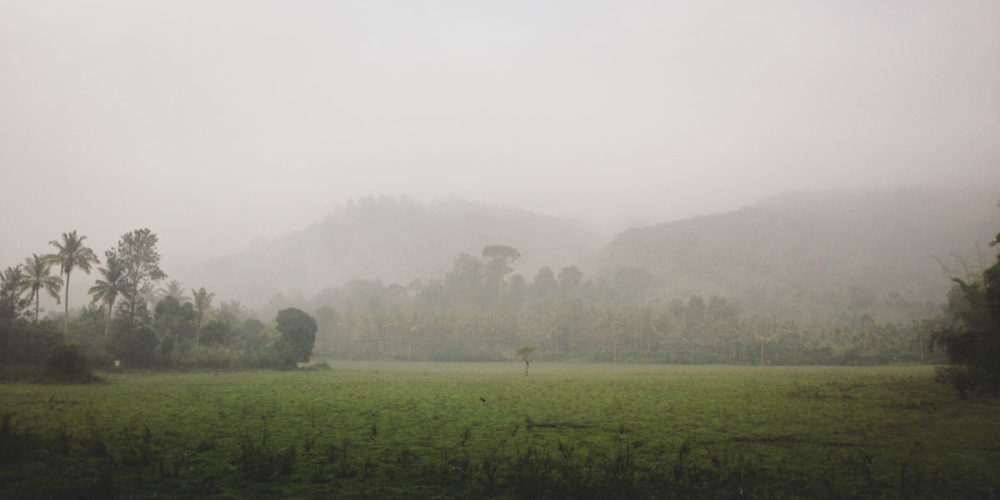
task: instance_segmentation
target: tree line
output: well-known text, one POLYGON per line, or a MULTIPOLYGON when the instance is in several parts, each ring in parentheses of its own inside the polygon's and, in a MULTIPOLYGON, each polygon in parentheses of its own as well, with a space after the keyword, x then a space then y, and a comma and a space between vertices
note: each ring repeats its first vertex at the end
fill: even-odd
POLYGON ((837 316, 769 314, 767 301, 759 301, 757 310, 746 309, 736 300, 713 296, 693 295, 684 300, 652 298, 635 290, 646 278, 637 270, 626 270, 605 278, 588 278, 574 265, 556 270, 542 266, 530 281, 511 269, 520 254, 516 249, 499 245, 485 246, 480 255, 459 254, 450 270, 436 280, 416 280, 407 285, 385 284, 377 280, 355 280, 340 287, 327 289, 307 301, 291 301, 278 295, 271 301, 271 310, 297 303, 313 311, 318 323, 317 351, 326 357, 353 359, 459 361, 495 361, 516 359, 518 346, 537 345, 537 359, 612 362, 715 363, 746 364, 867 364, 941 361, 943 356, 928 351, 929 340, 940 319, 923 304, 908 304, 895 294, 880 303, 853 288, 838 297, 822 298, 840 306, 837 316), (907 320, 876 321, 871 311, 878 308, 906 312, 907 320))
POLYGON ((534 359, 576 361, 757 364, 872 364, 902 362, 943 362, 946 354, 955 359, 977 359, 990 349, 967 342, 969 330, 986 339, 1000 314, 983 308, 994 302, 996 265, 979 282, 957 280, 945 315, 924 304, 910 304, 893 294, 883 300, 855 289, 812 299, 832 304, 840 312, 833 316, 773 312, 774 305, 763 299, 746 303, 717 296, 692 295, 685 299, 651 298, 635 292, 646 277, 629 269, 604 278, 587 277, 578 267, 540 268, 530 280, 512 270, 521 253, 509 246, 487 245, 478 255, 458 254, 449 270, 438 278, 413 281, 407 285, 385 284, 378 280, 357 280, 321 292, 309 300, 290 301, 277 294, 260 316, 276 318, 270 325, 258 319, 258 313, 234 301, 215 302, 215 295, 203 287, 186 289, 159 267, 158 237, 146 228, 126 233, 100 260, 74 230, 51 242, 54 252, 34 255, 0 273, 0 364, 42 364, 56 347, 70 345, 99 366, 176 369, 293 367, 316 353, 332 359, 463 361, 520 360, 519 347, 535 346, 534 359), (70 313, 68 286, 71 276, 96 270, 100 276, 89 290, 91 302, 70 313), (62 315, 41 318, 40 294, 47 293, 63 305, 62 315), (874 312, 880 309, 907 320, 877 321, 874 312))
MULTIPOLYGON (((316 329, 315 320, 305 312, 291 307, 279 312, 273 326, 263 324, 237 302, 224 302, 213 308, 214 295, 202 287, 186 293, 179 282, 172 280, 164 287, 156 287, 168 277, 161 268, 156 234, 144 227, 124 234, 115 246, 105 252, 103 263, 76 231, 63 234, 61 239, 50 242, 56 251, 48 254, 34 254, 21 265, 8 267, 0 275, 0 362, 5 366, 41 366, 49 359, 60 359, 62 364, 92 362, 101 367, 163 368, 289 368, 311 357, 316 329), (88 274, 97 266, 99 277, 89 291, 91 301, 71 317, 69 303, 69 283, 75 269, 88 274), (61 321, 39 317, 41 293, 46 293, 65 305, 61 321)), ((57 373, 67 367, 54 366, 57 373)))

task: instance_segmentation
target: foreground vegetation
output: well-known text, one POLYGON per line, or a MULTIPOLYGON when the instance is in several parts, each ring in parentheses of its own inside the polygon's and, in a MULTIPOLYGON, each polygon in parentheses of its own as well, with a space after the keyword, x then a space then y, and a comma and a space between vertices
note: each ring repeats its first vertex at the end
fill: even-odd
POLYGON ((0 497, 264 498, 283 497, 453 497, 681 498, 700 497, 994 497, 1000 494, 1000 401, 989 395, 960 401, 950 387, 935 383, 931 367, 766 367, 532 364, 530 376, 524 376, 523 364, 341 363, 327 370, 284 372, 110 373, 103 384, 66 386, 9 384, 0 386, 0 497))

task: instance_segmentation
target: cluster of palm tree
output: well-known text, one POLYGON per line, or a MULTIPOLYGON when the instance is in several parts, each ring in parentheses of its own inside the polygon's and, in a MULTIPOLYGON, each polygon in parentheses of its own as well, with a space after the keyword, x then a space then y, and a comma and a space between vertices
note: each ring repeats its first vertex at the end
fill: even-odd
MULTIPOLYGON (((48 254, 34 254, 20 266, 26 279, 21 285, 21 289, 34 304, 34 323, 38 322, 40 307, 40 297, 43 291, 64 305, 64 330, 69 331, 69 283, 74 270, 78 269, 88 274, 100 262, 93 250, 84 244, 87 237, 74 231, 62 234, 61 239, 49 241, 56 251, 48 254), (58 266, 59 275, 52 275, 52 266, 58 266), (61 291, 65 294, 60 298, 61 291)), ((93 303, 100 303, 106 307, 105 340, 109 334, 115 305, 118 298, 128 293, 124 281, 125 269, 115 256, 109 253, 104 266, 96 269, 101 276, 89 290, 93 303)), ((214 295, 203 288, 191 290, 199 330, 206 314, 210 309, 214 295)), ((179 281, 171 280, 166 287, 159 290, 159 297, 173 297, 183 303, 189 301, 179 281)))
POLYGON ((34 320, 37 324, 40 306, 40 295, 43 290, 59 302, 60 300, 59 291, 65 290, 64 302, 65 306, 64 326, 68 331, 69 301, 69 288, 70 278, 74 269, 80 269, 89 274, 91 270, 91 265, 99 262, 92 249, 84 245, 85 236, 78 236, 75 230, 68 233, 63 233, 61 240, 54 240, 49 243, 57 249, 55 253, 40 255, 34 254, 21 265, 27 280, 22 284, 24 292, 28 294, 29 299, 35 302, 34 320), (59 276, 51 275, 51 268, 54 264, 59 266, 59 276))

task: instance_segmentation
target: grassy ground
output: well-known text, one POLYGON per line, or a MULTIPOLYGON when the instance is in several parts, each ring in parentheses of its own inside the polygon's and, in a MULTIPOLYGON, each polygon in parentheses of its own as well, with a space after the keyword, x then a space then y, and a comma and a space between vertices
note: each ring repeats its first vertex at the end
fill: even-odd
POLYGON ((210 373, 139 373, 106 375, 106 384, 82 386, 0 385, 0 498, 124 497, 128 498, 475 497, 670 498, 713 497, 1000 497, 1000 400, 988 396, 960 402, 950 388, 933 383, 932 368, 754 367, 536 364, 526 378, 521 364, 333 363, 330 371, 210 373))

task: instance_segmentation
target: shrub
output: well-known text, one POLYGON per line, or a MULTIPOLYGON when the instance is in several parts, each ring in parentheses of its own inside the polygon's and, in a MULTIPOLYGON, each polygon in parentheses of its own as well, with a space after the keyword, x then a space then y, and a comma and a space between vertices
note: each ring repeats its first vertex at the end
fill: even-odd
POLYGON ((47 378, 59 383, 86 383, 95 381, 96 377, 92 373, 89 359, 79 349, 75 344, 60 344, 53 348, 44 363, 43 373, 47 378))

